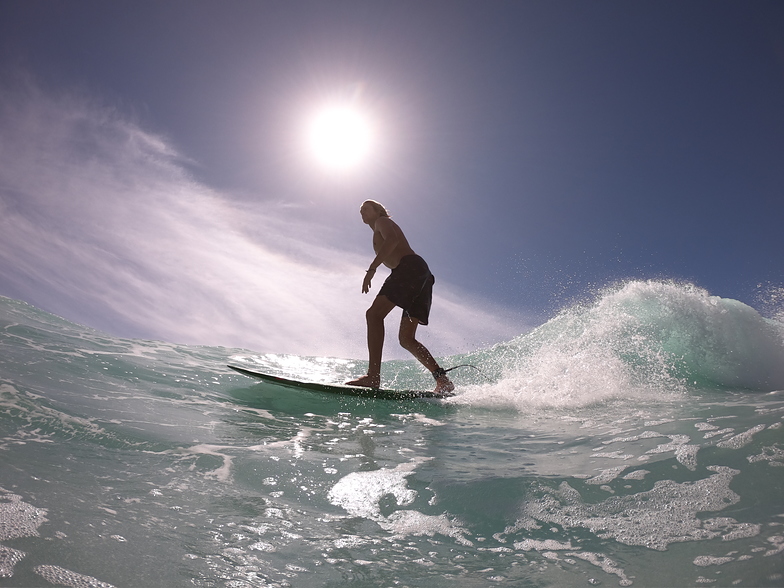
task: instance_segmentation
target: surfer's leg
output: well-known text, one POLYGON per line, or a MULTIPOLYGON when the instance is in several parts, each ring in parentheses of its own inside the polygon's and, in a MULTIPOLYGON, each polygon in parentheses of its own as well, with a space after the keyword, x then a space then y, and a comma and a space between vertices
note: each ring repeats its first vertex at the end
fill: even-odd
POLYGON ((366 313, 367 329, 367 340, 369 356, 368 370, 367 375, 346 383, 352 385, 376 388, 380 386, 380 373, 385 332, 384 325, 384 319, 395 306, 385 295, 378 295, 366 313))
POLYGON ((436 381, 436 385, 434 392, 438 394, 444 394, 454 390, 454 385, 449 379, 427 348, 420 342, 415 337, 419 321, 411 317, 404 313, 401 319, 399 334, 399 342, 401 346, 412 354, 429 371, 434 374, 436 381))

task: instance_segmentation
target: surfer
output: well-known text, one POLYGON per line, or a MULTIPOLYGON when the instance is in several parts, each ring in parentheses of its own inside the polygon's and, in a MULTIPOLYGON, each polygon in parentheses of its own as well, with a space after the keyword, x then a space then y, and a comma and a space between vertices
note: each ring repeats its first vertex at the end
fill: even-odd
POLYGON ((362 286, 362 293, 368 293, 377 268, 383 263, 392 270, 366 314, 369 362, 367 375, 346 383, 352 385, 373 388, 379 388, 382 354, 385 334, 384 319, 396 305, 403 309, 399 330, 399 341, 402 347, 414 355, 432 374, 436 382, 434 393, 444 395, 454 390, 454 385, 447 376, 446 370, 441 367, 424 345, 415 338, 418 324, 427 325, 432 299, 432 288, 435 280, 425 261, 413 251, 401 229, 390 217, 384 206, 373 200, 367 200, 361 205, 360 212, 363 222, 373 230, 373 247, 376 255, 365 274, 362 286))

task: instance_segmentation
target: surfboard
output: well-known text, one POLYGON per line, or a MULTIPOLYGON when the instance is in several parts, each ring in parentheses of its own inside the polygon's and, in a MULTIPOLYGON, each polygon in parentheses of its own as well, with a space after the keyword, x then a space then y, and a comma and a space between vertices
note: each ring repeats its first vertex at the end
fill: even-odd
POLYGON ((259 379, 265 382, 289 388, 303 389, 316 392, 322 392, 343 395, 371 398, 397 400, 418 399, 439 399, 454 395, 436 395, 432 391, 416 390, 400 390, 377 388, 370 388, 337 384, 332 384, 294 380, 264 373, 245 368, 232 365, 227 365, 231 369, 247 376, 259 379))

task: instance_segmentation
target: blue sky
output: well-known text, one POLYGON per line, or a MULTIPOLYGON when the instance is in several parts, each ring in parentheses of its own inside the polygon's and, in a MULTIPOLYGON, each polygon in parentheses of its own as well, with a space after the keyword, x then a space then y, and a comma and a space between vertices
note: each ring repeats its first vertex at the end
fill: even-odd
POLYGON ((371 235, 356 211, 365 197, 384 202, 438 277, 433 317, 425 340, 437 356, 505 340, 545 320, 561 307, 620 279, 669 279, 693 282, 716 295, 763 306, 766 294, 784 286, 784 251, 781 235, 784 193, 784 5, 780 2, 669 1, 315 2, 175 1, 135 2, 4 0, 0 14, 0 293, 114 334, 295 353, 364 356, 364 308, 372 301, 359 293, 371 235), (336 177, 317 167, 302 147, 301 128, 310 111, 326 101, 352 95, 378 124, 377 150, 364 168, 336 177))

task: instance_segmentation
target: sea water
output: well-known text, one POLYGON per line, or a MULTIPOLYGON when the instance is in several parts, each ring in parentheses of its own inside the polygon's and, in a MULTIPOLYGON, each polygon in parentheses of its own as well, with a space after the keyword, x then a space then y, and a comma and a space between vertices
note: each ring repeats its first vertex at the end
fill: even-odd
MULTIPOLYGON (((473 364, 453 372, 458 395, 446 401, 386 401, 296 391, 254 381, 225 368, 229 362, 305 379, 335 383, 364 373, 364 361, 317 357, 263 355, 246 350, 189 346, 112 337, 66 321, 13 299, 0 299, 0 586, 142 587, 369 586, 783 586, 784 577, 784 321, 738 302, 716 297, 694 286, 655 282, 630 282, 598 294, 594 300, 570 307, 530 333, 466 356, 444 358, 444 365, 473 364)), ((433 383, 412 360, 384 364, 385 385, 419 388, 433 383)))

